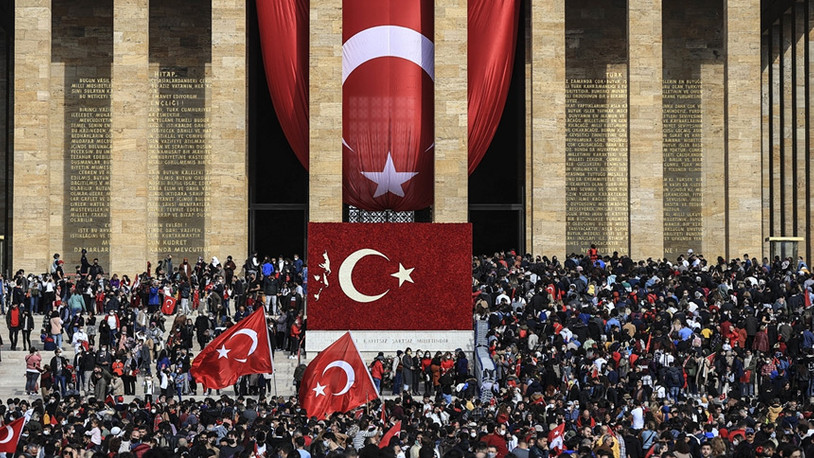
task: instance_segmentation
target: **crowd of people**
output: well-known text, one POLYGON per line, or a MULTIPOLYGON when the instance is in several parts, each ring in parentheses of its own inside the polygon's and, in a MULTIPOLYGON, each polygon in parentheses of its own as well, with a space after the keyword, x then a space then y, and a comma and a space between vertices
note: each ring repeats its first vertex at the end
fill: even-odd
MULTIPOLYGON (((472 354, 459 350, 431 352, 408 348, 393 355, 381 354, 370 362, 371 375, 384 397, 354 411, 324 419, 308 418, 293 397, 272 396, 268 376, 244 376, 233 389, 213 393, 198 385, 188 372, 194 353, 220 332, 263 305, 276 349, 294 355, 301 350, 307 327, 303 309, 307 285, 307 267, 301 259, 251 257, 239 268, 232 259, 174 263, 169 256, 134 279, 106 274, 98 262, 90 262, 84 252, 74 275, 66 276, 58 254, 47 274, 35 275, 20 271, 3 283, 11 349, 26 350, 26 398, 8 400, 0 408, 4 425, 23 415, 29 416, 18 456, 235 456, 440 458, 548 458, 553 455, 605 458, 801 457, 814 455, 814 311, 811 291, 814 280, 803 259, 707 259, 691 250, 673 260, 636 260, 617 254, 600 254, 594 246, 586 253, 559 259, 507 252, 473 258, 472 318, 488 323, 485 351, 496 369, 486 376, 495 383, 481 387, 472 354), (175 318, 162 312, 165 297, 177 298, 175 318), (401 430, 384 444, 381 437, 398 421, 401 430), (76 356, 66 359, 61 349, 70 346, 76 356)), ((304 366, 298 367, 292 383, 300 383, 304 366)))

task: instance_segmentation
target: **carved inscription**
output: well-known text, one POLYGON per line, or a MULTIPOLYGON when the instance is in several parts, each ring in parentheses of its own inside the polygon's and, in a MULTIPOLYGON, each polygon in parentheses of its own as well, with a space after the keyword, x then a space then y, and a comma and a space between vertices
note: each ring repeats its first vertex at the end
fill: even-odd
POLYGON ((157 219, 148 228, 148 240, 150 251, 160 256, 171 254, 181 257, 202 254, 204 250, 205 220, 207 204, 206 185, 206 164, 210 149, 209 137, 210 131, 207 122, 206 91, 208 86, 204 76, 183 67, 163 68, 151 76, 151 105, 149 123, 149 141, 150 147, 148 159, 149 175, 149 212, 157 215, 157 219))
POLYGON ((702 173, 703 167, 701 85, 701 80, 665 79, 663 83, 663 162, 664 186, 663 190, 664 218, 664 248, 667 255, 684 252, 689 248, 700 249, 702 237, 702 173))
POLYGON ((628 200, 627 81, 622 73, 608 73, 608 78, 568 79, 566 84, 566 206, 567 216, 566 243, 568 252, 585 252, 593 242, 601 252, 607 253, 617 250, 626 251, 628 243, 628 200))
POLYGON ((65 210, 67 214, 66 235, 69 241, 69 249, 77 253, 85 247, 93 257, 109 253, 110 211, 110 79, 106 77, 93 78, 79 78, 68 87, 68 92, 65 96, 66 124, 66 172, 67 203, 65 210))

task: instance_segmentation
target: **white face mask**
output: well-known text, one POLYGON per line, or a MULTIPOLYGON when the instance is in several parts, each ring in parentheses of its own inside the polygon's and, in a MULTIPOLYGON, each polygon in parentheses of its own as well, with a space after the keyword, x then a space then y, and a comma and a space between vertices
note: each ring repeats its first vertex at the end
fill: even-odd
POLYGON ((395 456, 398 458, 405 458, 405 456, 404 452, 400 452, 395 456))

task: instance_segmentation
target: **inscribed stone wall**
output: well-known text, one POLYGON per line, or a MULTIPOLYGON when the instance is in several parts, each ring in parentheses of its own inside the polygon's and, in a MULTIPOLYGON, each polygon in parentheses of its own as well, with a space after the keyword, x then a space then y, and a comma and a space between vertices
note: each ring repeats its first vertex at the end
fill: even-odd
POLYGON ((693 0, 679 3, 663 0, 663 150, 664 254, 670 260, 690 249, 700 252, 723 252, 724 201, 721 197, 724 191, 723 86, 723 1, 693 0))
POLYGON ((64 259, 69 263, 77 262, 82 248, 87 249, 89 259, 97 257, 103 266, 109 266, 110 238, 110 134, 110 86, 113 40, 113 0, 53 0, 51 58, 53 71, 51 80, 52 94, 62 96, 52 98, 53 112, 62 114, 62 122, 52 123, 51 140, 51 162, 63 166, 63 175, 51 174, 52 184, 61 185, 65 192, 44 194, 43 199, 51 199, 61 210, 61 221, 54 221, 53 229, 61 227, 62 231, 52 231, 52 246, 62 246, 64 259))
POLYGON ((206 183, 206 168, 210 155, 210 131, 207 113, 207 72, 211 54, 211 9, 197 1, 186 0, 150 5, 150 53, 149 96, 150 104, 148 133, 148 213, 156 215, 148 222, 147 233, 148 252, 155 259, 169 254, 179 258, 204 255, 206 211, 209 205, 206 183))
POLYGON ((627 59, 626 20, 626 1, 615 0, 600 3, 584 0, 566 1, 565 21, 566 25, 566 210, 566 251, 584 253, 591 244, 596 244, 601 253, 617 251, 627 253, 629 248, 628 175, 628 134, 627 78, 625 67, 627 59))

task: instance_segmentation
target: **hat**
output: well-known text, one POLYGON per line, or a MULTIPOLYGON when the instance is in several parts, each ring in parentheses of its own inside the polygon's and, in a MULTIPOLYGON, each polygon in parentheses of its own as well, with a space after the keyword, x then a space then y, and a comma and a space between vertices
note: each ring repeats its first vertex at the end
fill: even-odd
POLYGON ((748 427, 746 428, 745 429, 745 434, 754 434, 755 432, 754 428, 748 427))
POLYGON ((116 426, 112 428, 111 427, 110 434, 115 437, 120 437, 122 434, 122 430, 120 427, 116 426))

